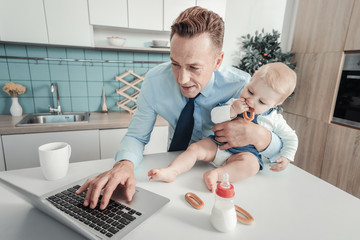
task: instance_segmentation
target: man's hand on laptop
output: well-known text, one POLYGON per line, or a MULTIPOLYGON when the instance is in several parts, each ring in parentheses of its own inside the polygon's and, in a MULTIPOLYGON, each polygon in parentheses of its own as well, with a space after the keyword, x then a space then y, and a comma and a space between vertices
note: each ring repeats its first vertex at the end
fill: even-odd
POLYGON ((132 162, 125 160, 116 163, 112 169, 105 172, 95 177, 88 179, 76 192, 76 194, 80 194, 86 190, 87 192, 84 202, 84 206, 89 206, 92 210, 97 206, 99 197, 101 193, 102 189, 104 189, 103 194, 101 201, 100 208, 101 210, 105 209, 108 204, 113 193, 119 184, 126 188, 125 193, 127 200, 131 201, 133 196, 135 192, 135 188, 136 182, 134 174, 134 166, 132 162))

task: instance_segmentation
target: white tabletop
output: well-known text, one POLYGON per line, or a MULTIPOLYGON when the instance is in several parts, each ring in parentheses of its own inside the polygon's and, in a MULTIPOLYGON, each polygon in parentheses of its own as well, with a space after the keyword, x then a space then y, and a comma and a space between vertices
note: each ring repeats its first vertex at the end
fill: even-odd
MULTIPOLYGON (((276 173, 268 170, 268 166, 254 177, 234 184, 236 194, 234 203, 250 212, 256 221, 249 226, 238 223, 236 230, 231 233, 219 233, 210 225, 210 215, 214 200, 214 195, 207 190, 202 179, 203 172, 213 167, 205 163, 199 163, 193 169, 177 178, 174 183, 148 182, 147 171, 156 167, 165 167, 178 153, 166 153, 145 156, 143 162, 136 170, 137 185, 144 188, 169 198, 170 202, 157 213, 125 237, 124 239, 218 239, 275 239, 280 240, 329 239, 359 239, 358 233, 360 222, 360 200, 291 164, 284 172, 276 173), (205 203, 205 207, 200 210, 193 209, 185 200, 184 195, 188 192, 196 193, 205 203)), ((82 236, 39 211, 0 185, 0 239, 12 240, 33 239, 39 240, 44 239, 84 239, 82 236)), ((114 163, 112 159, 70 164, 69 174, 64 179, 56 181, 47 181, 43 178, 40 168, 35 168, 2 172, 0 176, 5 178, 39 195, 96 172, 101 172, 111 168, 114 163)))

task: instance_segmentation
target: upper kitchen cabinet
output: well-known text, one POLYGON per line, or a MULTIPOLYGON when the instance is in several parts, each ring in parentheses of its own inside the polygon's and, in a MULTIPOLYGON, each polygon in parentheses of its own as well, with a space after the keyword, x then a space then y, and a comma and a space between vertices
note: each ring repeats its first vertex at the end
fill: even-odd
POLYGON ((352 11, 350 23, 348 30, 345 46, 345 50, 360 50, 360 29, 359 25, 360 19, 360 1, 355 1, 354 4, 352 11))
POLYGON ((161 31, 163 30, 163 0, 128 0, 128 8, 129 28, 161 31))
POLYGON ((164 0, 164 31, 169 31, 171 30, 171 26, 173 22, 179 14, 183 11, 188 8, 196 5, 196 0, 184 0, 180 1, 168 0, 164 0))
POLYGON ((197 0, 197 5, 212 11, 215 12, 221 16, 224 21, 225 21, 226 5, 226 0, 197 0))
POLYGON ((336 51, 343 51, 344 46, 352 9, 354 4, 354 0, 345 0, 341 1, 337 0, 323 1, 303 0, 298 2, 298 9, 292 45, 292 51, 296 53, 316 53, 336 51))
POLYGON ((128 11, 127 0, 107 0, 106 2, 102 0, 88 0, 89 6, 90 24, 95 25, 104 26, 119 27, 128 28, 128 11))
POLYGON ((0 0, 0 40, 3 41, 24 42, 33 43, 48 43, 48 39, 46 21, 44 9, 43 4, 43 0, 0 0))
POLYGON ((44 0, 44 4, 46 15, 49 39, 49 43, 54 44, 66 45, 81 46, 92 46, 93 38, 92 28, 90 26, 89 22, 88 7, 87 0, 75 0, 77 1, 69 0, 44 0))

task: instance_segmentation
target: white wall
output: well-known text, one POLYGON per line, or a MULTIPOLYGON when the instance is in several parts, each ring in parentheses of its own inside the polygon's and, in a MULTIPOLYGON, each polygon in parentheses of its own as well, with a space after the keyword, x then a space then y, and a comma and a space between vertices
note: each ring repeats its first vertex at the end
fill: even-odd
MULTIPOLYGON (((256 30, 260 31, 264 28, 265 32, 270 32, 274 29, 282 33, 284 28, 284 34, 292 34, 293 24, 293 17, 296 6, 296 0, 227 0, 226 9, 225 34, 224 41, 224 63, 230 65, 238 65, 240 57, 241 36, 248 34, 254 34, 256 30)), ((286 43, 281 45, 285 46, 284 50, 288 51, 291 46, 292 36, 281 36, 282 38, 281 42, 285 41, 286 43), (289 47, 288 41, 290 41, 290 45, 289 47)))

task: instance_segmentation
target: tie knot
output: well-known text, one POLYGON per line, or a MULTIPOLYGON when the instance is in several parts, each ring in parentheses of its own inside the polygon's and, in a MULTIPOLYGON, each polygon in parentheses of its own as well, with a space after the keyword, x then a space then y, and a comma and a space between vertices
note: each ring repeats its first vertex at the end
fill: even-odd
POLYGON ((189 98, 189 103, 190 101, 194 102, 194 100, 201 94, 199 93, 193 98, 189 98))

